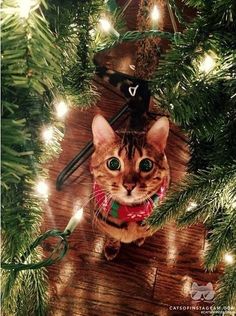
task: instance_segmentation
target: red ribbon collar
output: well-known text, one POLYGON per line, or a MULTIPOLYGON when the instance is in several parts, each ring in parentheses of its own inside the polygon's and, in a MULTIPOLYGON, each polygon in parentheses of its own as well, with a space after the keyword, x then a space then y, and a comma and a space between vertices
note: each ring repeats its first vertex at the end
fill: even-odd
POLYGON ((160 188, 156 194, 151 197, 151 199, 144 203, 132 206, 120 204, 116 201, 110 200, 104 192, 95 181, 93 187, 95 199, 97 206, 101 209, 106 213, 116 218, 126 222, 135 222, 142 221, 148 217, 152 212, 154 205, 159 205, 162 201, 165 196, 166 192, 168 188, 168 180, 165 176, 162 182, 160 188))

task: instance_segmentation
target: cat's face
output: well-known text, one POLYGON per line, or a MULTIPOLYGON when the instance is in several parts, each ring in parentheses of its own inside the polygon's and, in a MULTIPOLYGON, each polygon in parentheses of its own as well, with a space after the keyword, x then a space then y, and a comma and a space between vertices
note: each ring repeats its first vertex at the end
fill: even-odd
POLYGON ((93 140, 95 147, 95 151, 92 157, 91 165, 94 179, 101 189, 105 191, 112 199, 117 201, 122 204, 131 205, 141 203, 149 198, 158 191, 162 182, 164 176, 166 176, 168 169, 168 164, 164 152, 169 130, 169 124, 168 119, 164 117, 157 121, 147 133, 142 135, 132 133, 128 133, 118 136, 113 130, 105 119, 98 114, 94 119, 92 124, 93 140))

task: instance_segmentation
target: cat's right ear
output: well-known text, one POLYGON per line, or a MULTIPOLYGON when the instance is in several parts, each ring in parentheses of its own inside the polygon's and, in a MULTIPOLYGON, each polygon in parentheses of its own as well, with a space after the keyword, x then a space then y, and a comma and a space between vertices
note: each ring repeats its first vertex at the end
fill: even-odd
POLYGON ((112 128, 107 121, 103 116, 98 114, 94 118, 92 124, 93 142, 95 147, 99 145, 112 143, 115 140, 116 136, 116 135, 112 128))

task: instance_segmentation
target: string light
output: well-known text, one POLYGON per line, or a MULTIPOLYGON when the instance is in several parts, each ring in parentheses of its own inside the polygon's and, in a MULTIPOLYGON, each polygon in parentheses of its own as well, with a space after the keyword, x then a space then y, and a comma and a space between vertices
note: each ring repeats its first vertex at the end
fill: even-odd
POLYGON ((55 109, 56 107, 56 114, 58 118, 64 118, 68 111, 68 107, 67 105, 64 101, 60 101, 57 105, 56 103, 55 109))
POLYGON ((78 224, 81 220, 83 216, 83 208, 80 208, 71 218, 67 225, 65 229, 65 232, 68 231, 71 233, 72 233, 78 224))
POLYGON ((190 211, 197 207, 197 203, 195 202, 190 202, 187 208, 187 211, 190 211))
POLYGON ((100 24, 100 25, 103 31, 108 32, 111 30, 112 26, 110 22, 106 19, 104 18, 102 18, 99 20, 100 24))
POLYGON ((43 180, 39 180, 36 185, 35 190, 38 195, 44 198, 47 198, 49 193, 49 188, 47 183, 43 180))
POLYGON ((234 258, 231 254, 227 253, 224 255, 224 259, 225 263, 229 264, 233 264, 234 262, 234 258))
POLYGON ((157 6, 158 5, 154 5, 150 15, 153 22, 157 22, 159 20, 160 16, 160 11, 157 6))
POLYGON ((23 18, 27 19, 31 10, 33 9, 34 10, 40 5, 36 3, 35 0, 19 0, 19 14, 21 18, 23 18))
POLYGON ((214 58, 208 54, 206 54, 201 63, 199 67, 199 70, 202 72, 208 73, 209 72, 215 67, 216 63, 215 58, 214 58))
POLYGON ((42 137, 46 144, 50 143, 52 141, 53 137, 53 128, 51 127, 46 127, 48 128, 44 128, 42 132, 42 137))
POLYGON ((100 18, 99 23, 100 21, 100 26, 103 31, 107 33, 109 33, 109 32, 114 34, 117 37, 121 36, 120 35, 114 28, 108 19, 104 18, 100 18))

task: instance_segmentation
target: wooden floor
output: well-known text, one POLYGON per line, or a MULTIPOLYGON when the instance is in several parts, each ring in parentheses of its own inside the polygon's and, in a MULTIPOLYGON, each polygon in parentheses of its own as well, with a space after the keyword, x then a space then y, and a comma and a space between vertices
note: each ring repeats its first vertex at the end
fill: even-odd
MULTIPOLYGON (((48 315, 63 316, 93 316, 97 315, 108 316, 113 315, 117 316, 180 315, 200 315, 200 311, 175 311, 175 306, 197 306, 196 302, 191 299, 190 290, 193 282, 203 285, 210 281, 215 286, 220 270, 213 273, 206 273, 203 268, 204 240, 205 231, 202 224, 196 225, 186 229, 178 230, 174 223, 170 223, 152 237, 140 248, 131 244, 123 246, 119 255, 113 262, 107 262, 103 255, 104 236, 95 229, 91 213, 94 204, 90 201, 92 180, 89 171, 89 162, 75 172, 66 183, 59 193, 55 188, 55 181, 58 174, 65 166, 91 138, 91 123, 93 116, 97 113, 101 113, 108 118, 118 111, 125 102, 122 96, 117 95, 98 84, 101 95, 101 99, 96 106, 87 111, 71 110, 66 120, 66 128, 65 137, 62 143, 62 152, 59 158, 50 164, 50 185, 51 195, 48 203, 45 207, 45 221, 42 230, 55 228, 64 229, 70 218, 79 207, 85 205, 85 211, 83 219, 69 239, 70 249, 64 260, 48 269, 50 302, 48 315)), ((185 163, 188 153, 184 136, 172 125, 168 147, 167 154, 171 162, 172 181, 177 182, 182 177, 185 170, 185 163)), ((109 54, 100 56, 100 61, 112 63, 112 68, 132 74, 129 64, 135 64, 135 44, 126 44, 113 50, 109 54)), ((126 14, 137 13, 137 2, 133 0, 131 5, 126 14)), ((50 244, 44 244, 45 249, 50 248, 50 244)), ((130 28, 133 27, 131 18, 130 28)))

